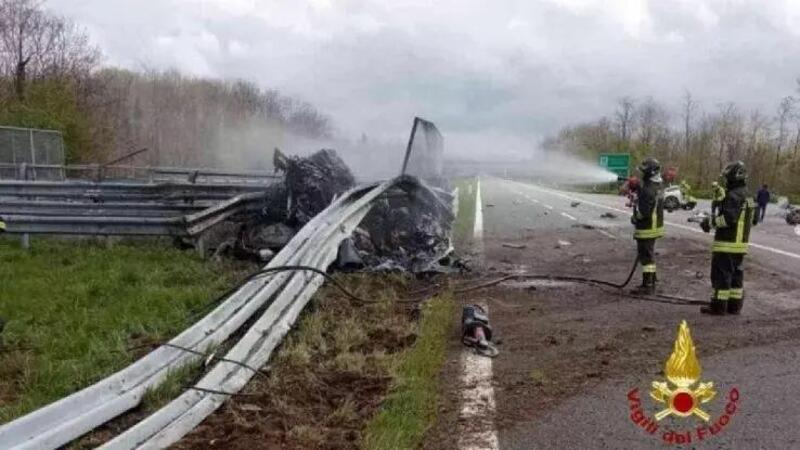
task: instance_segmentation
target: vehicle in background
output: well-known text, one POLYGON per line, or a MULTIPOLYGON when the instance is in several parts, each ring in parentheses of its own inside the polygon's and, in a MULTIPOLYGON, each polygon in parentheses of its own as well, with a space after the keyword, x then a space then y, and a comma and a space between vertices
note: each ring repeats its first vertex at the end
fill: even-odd
POLYGON ((690 195, 686 195, 679 185, 672 185, 666 187, 664 190, 664 209, 670 212, 680 209, 688 210, 692 210, 696 207, 697 203, 696 199, 690 195))

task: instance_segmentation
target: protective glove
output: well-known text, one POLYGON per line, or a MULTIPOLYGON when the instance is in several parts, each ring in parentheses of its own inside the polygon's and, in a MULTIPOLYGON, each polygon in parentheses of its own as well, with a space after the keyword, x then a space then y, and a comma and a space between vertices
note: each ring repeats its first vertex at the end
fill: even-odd
POLYGON ((709 233, 711 230, 711 221, 710 217, 705 217, 700 224, 701 228, 705 233, 709 233))

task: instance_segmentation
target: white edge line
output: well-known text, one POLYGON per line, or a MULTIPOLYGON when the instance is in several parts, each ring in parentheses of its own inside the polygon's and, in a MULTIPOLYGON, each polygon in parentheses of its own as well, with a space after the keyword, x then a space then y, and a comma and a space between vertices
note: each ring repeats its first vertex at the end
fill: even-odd
POLYGON ((483 222, 482 203, 480 185, 480 179, 478 179, 476 185, 476 194, 475 201, 476 205, 475 210, 474 224, 473 235, 476 241, 481 241, 483 237, 483 222))
POLYGON ((568 214, 569 213, 561 212, 561 215, 566 218, 575 221, 577 221, 577 218, 568 214))
POLYGON ((616 239, 618 238, 614 235, 606 231, 601 229, 597 229, 598 232, 612 239, 616 239))
MULTIPOLYGON (((581 201, 587 204, 613 211, 625 214, 629 212, 624 210, 605 205, 581 198, 575 197, 559 192, 524 183, 514 182, 533 189, 559 196, 576 201, 581 201)), ((749 246, 754 248, 793 258, 800 259, 800 254, 797 254, 751 242, 750 241, 749 246)), ((665 224, 676 228, 700 234, 705 234, 702 230, 668 221, 664 221, 665 224)))
MULTIPOLYGON (((499 450, 499 438, 495 427, 494 420, 496 406, 493 385, 492 359, 478 355, 470 349, 464 349, 462 353, 462 404, 460 412, 458 448, 462 450, 499 450)), ((488 312, 486 304, 481 305, 488 312)))

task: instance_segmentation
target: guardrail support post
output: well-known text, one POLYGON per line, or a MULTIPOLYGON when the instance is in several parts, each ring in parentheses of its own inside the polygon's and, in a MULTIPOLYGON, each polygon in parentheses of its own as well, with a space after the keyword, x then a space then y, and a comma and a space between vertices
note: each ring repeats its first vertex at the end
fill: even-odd
POLYGON ((205 233, 201 233, 195 240, 195 248, 198 254, 202 259, 206 259, 207 247, 207 239, 205 233))
MULTIPOLYGON (((26 163, 22 162, 19 166, 17 177, 18 179, 27 181, 29 177, 28 176, 28 168, 26 163)), ((21 235, 21 245, 23 249, 28 250, 30 249, 30 234, 26 233, 21 235)))

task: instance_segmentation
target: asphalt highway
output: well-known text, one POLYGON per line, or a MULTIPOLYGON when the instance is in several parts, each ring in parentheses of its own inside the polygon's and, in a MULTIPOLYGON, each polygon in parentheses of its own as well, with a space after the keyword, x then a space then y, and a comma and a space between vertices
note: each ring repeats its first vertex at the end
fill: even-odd
MULTIPOLYGON (((652 359, 652 370, 625 375, 624 370, 610 373, 590 389, 577 389, 574 395, 561 396, 545 413, 520 414, 519 395, 507 394, 506 377, 528 373, 543 364, 527 342, 539 343, 540 338, 533 324, 526 328, 518 301, 531 302, 546 295, 540 291, 521 301, 505 293, 488 293, 490 307, 500 315, 498 327, 510 343, 495 363, 500 449, 551 449, 686 448, 783 449, 800 448, 800 402, 796 401, 800 393, 800 340, 796 331, 800 320, 800 237, 773 210, 767 220, 753 230, 748 265, 754 273, 746 306, 743 316, 730 318, 722 325, 698 314, 696 307, 655 307, 631 312, 624 302, 586 306, 585 311, 572 311, 548 320, 574 324, 575 328, 564 327, 564 333, 582 338, 577 330, 599 320, 591 326, 619 336, 637 336, 637 316, 666 330, 652 359), (718 397, 708 411, 716 420, 725 413, 726 397, 734 387, 742 395, 728 425, 715 438, 699 441, 695 429, 706 424, 696 419, 666 420, 655 435, 648 434, 631 422, 627 393, 636 386, 651 415, 654 408, 648 394, 651 382, 663 376, 659 371, 672 345, 674 323, 684 316, 696 326, 697 345, 702 351, 703 376, 718 385, 718 397), (695 432, 693 443, 683 445, 665 444, 662 432, 669 428, 695 432), (731 344, 727 349, 725 335, 730 332, 731 344), (506 305, 513 314, 501 316, 506 305), (492 302, 492 296, 503 299, 492 302)), ((521 182, 484 176, 481 180, 486 265, 546 269, 549 257, 535 249, 516 258, 501 248, 505 241, 532 246, 541 245, 534 237, 546 235, 556 247, 569 245, 586 247, 579 256, 592 263, 581 265, 581 270, 608 276, 612 266, 617 277, 626 266, 621 262, 633 253, 632 227, 625 197, 567 192, 521 182)), ((705 266, 695 255, 679 263, 683 246, 697 250, 692 254, 706 257, 702 248, 710 248, 711 236, 702 232, 697 224, 687 222, 691 212, 678 211, 666 214, 668 239, 659 244, 659 257, 667 268, 664 276, 676 278, 684 265, 700 278, 705 266)), ((710 292, 706 278, 686 285, 685 292, 705 300, 710 292)), ((555 339, 568 355, 570 340, 555 339)), ((685 287, 674 281, 666 289, 679 291, 685 287)), ((547 302, 537 310, 524 308, 526 315, 547 309, 547 302)), ((562 273, 574 268, 559 266, 562 273)), ((704 201, 698 209, 709 209, 704 201)))

